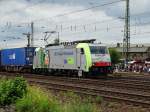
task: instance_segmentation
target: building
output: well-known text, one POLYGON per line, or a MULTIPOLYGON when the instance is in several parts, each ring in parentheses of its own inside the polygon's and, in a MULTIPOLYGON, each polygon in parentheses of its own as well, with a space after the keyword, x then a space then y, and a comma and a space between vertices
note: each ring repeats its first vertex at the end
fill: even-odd
MULTIPOLYGON (((129 59, 131 60, 133 60, 140 61, 138 60, 142 61, 150 58, 150 46, 138 45, 133 45, 130 47, 129 54, 129 59)), ((124 52, 122 45, 121 47, 118 43, 117 46, 118 47, 114 47, 117 51, 121 53, 121 54, 124 59, 124 54, 123 50, 124 52)))

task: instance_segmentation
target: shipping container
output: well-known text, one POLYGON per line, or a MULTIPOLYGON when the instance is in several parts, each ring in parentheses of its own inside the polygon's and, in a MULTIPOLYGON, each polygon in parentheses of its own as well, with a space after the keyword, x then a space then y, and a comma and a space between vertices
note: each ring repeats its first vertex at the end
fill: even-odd
POLYGON ((25 47, 21 48, 17 48, 7 49, 3 49, 1 52, 1 62, 2 66, 32 66, 33 62, 33 58, 35 49, 34 47, 25 47))

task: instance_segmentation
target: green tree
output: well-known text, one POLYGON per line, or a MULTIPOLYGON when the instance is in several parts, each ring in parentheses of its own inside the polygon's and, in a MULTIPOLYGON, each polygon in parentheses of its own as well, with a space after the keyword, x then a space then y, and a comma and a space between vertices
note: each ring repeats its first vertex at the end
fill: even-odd
POLYGON ((119 52, 115 49, 114 48, 110 48, 109 50, 111 58, 112 64, 116 64, 119 63, 121 56, 119 52))
POLYGON ((57 39, 54 39, 54 44, 59 44, 60 42, 59 38, 55 38, 57 39))

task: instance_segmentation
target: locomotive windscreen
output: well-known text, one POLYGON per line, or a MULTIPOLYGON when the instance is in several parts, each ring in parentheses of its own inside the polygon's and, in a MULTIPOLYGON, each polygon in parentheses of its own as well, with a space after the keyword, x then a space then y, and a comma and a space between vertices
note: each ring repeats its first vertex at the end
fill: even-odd
POLYGON ((92 54, 108 54, 108 52, 107 47, 103 46, 90 46, 91 55, 92 54))

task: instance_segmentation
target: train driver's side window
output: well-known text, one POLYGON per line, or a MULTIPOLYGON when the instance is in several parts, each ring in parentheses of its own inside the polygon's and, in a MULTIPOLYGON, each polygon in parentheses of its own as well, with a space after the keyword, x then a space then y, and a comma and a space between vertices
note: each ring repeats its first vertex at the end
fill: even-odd
POLYGON ((81 54, 84 54, 84 50, 85 49, 81 48, 81 54))

